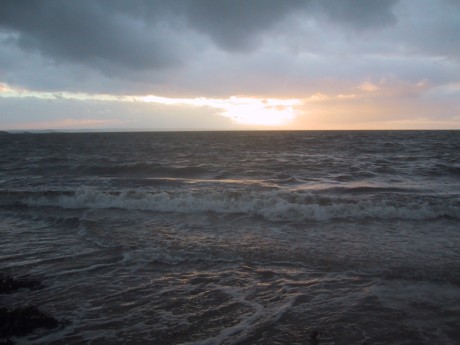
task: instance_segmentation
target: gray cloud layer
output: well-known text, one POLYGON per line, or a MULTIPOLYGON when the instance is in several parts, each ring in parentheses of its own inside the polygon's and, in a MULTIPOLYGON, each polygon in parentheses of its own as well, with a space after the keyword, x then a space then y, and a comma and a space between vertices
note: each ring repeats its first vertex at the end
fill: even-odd
POLYGON ((57 62, 75 63, 112 73, 125 69, 132 70, 166 69, 180 66, 198 54, 206 44, 203 39, 208 38, 220 49, 230 52, 250 52, 260 46, 266 34, 290 14, 301 11, 307 17, 315 14, 357 29, 365 29, 393 24, 396 20, 392 12, 393 0, 384 0, 373 2, 359 0, 323 1, 278 0, 226 1, 205 0, 147 1, 138 0, 128 1, 92 0, 68 1, 38 0, 3 0, 0 4, 0 28, 10 35, 7 41, 27 52, 36 52, 57 62))
POLYGON ((42 0, 5 0, 0 3, 0 26, 18 33, 17 42, 24 48, 35 48, 47 55, 86 62, 97 59, 111 59, 131 67, 160 67, 173 63, 169 59, 178 51, 173 47, 181 40, 176 35, 190 28, 210 37, 218 46, 229 51, 252 50, 262 34, 274 26, 292 12, 301 11, 308 15, 323 14, 331 20, 359 29, 365 29, 393 24, 396 19, 391 9, 397 0, 366 1, 362 0, 235 0, 231 1, 199 0, 145 1, 141 0, 123 1, 97 0, 64 1, 42 0))
POLYGON ((330 79, 358 82, 365 80, 377 81, 394 78, 409 80, 429 79, 438 83, 455 82, 458 78, 458 66, 460 59, 460 6, 454 0, 381 0, 377 1, 357 0, 194 0, 152 1, 94 0, 64 1, 52 0, 2 0, 0 6, 0 82, 33 89, 102 92, 204 95, 309 93, 319 89, 330 79))

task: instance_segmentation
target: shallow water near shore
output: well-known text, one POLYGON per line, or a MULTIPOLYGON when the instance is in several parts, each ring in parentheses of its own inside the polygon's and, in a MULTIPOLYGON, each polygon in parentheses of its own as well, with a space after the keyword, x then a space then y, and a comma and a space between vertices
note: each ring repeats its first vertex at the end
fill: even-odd
POLYGON ((34 344, 127 343, 182 344, 309 344, 312 331, 321 332, 320 344, 457 344, 460 332, 460 131, 352 132, 199 132, 163 133, 21 134, 2 136, 0 159, 0 270, 18 276, 28 275, 42 280, 44 287, 39 290, 23 290, 0 297, 3 304, 13 307, 25 304, 37 305, 50 314, 71 323, 55 331, 43 330, 15 341, 34 344))

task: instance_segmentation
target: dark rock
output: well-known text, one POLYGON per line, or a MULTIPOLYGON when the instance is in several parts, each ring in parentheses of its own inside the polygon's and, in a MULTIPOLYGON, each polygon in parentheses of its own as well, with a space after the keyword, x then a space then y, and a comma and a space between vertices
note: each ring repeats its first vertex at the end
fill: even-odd
POLYGON ((319 339, 320 333, 316 331, 313 331, 310 336, 311 342, 311 344, 316 345, 320 344, 319 343, 319 339))
POLYGON ((37 289, 42 287, 42 285, 39 281, 31 279, 15 279, 7 275, 4 275, 0 274, 0 293, 10 293, 17 290, 22 288, 37 289))
POLYGON ((8 338, 14 336, 23 336, 39 328, 44 328, 49 329, 56 328, 60 323, 55 319, 43 313, 35 306, 26 306, 28 307, 17 308, 9 311, 7 308, 0 308, 0 338, 8 338))

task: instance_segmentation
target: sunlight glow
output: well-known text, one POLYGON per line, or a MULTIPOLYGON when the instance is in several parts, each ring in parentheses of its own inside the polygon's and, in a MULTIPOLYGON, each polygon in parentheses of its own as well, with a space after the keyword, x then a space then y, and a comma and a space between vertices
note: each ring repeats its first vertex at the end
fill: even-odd
POLYGON ((151 95, 150 96, 140 97, 138 101, 168 104, 182 104, 196 106, 206 106, 223 110, 221 115, 230 118, 237 123, 241 124, 270 126, 283 125, 294 119, 296 115, 294 106, 302 104, 302 101, 297 99, 283 99, 261 98, 248 98, 232 96, 226 99, 202 98, 168 98, 151 95))
POLYGON ((295 105, 299 105, 301 102, 297 100, 277 100, 271 99, 267 100, 253 99, 243 99, 231 98, 230 101, 223 105, 223 109, 226 109, 221 115, 232 118, 235 121, 242 124, 250 124, 270 126, 283 125, 291 121, 295 118, 295 111, 293 107, 295 105))

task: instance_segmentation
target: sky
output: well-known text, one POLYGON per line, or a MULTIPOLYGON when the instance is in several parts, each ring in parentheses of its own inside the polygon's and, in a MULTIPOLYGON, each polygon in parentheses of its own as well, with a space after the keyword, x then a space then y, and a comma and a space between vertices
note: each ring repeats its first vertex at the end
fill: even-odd
POLYGON ((369 129, 460 129, 460 0, 110 0, 0 0, 0 130, 103 130, 236 130, 259 129, 302 130, 369 129))

